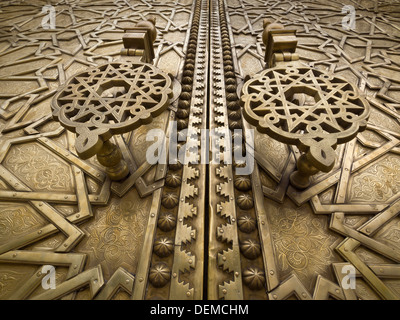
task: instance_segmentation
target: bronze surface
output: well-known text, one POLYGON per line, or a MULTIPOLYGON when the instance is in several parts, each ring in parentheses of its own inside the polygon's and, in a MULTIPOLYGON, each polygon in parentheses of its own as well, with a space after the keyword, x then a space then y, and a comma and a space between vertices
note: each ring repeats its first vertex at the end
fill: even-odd
MULTIPOLYGON (((48 13, 42 11, 45 1, 2 1, 0 7, 0 299, 216 299, 364 299, 400 299, 399 265, 400 261, 400 75, 400 5, 397 0, 345 2, 355 8, 355 30, 343 28, 343 2, 318 0, 303 2, 265 0, 89 1, 59 1, 55 5, 55 29, 42 27, 48 13), (303 151, 259 132, 246 119, 240 103, 240 93, 246 82, 260 72, 270 72, 272 56, 275 63, 291 59, 320 74, 330 73, 333 78, 342 79, 361 92, 370 107, 370 114, 364 131, 339 144, 334 151, 334 164, 329 172, 318 172, 310 177, 310 185, 303 190, 290 185, 290 178, 303 151), (171 90, 168 103, 148 122, 108 135, 106 140, 118 147, 130 173, 125 180, 112 181, 98 158, 81 156, 75 133, 68 131, 52 118, 51 100, 74 76, 109 65, 137 63, 139 56, 164 75, 171 90), (245 176, 236 174, 241 163, 197 162, 211 152, 201 131, 206 128, 218 131, 240 129, 245 140, 242 145, 244 154, 254 153, 254 170, 245 176), (184 138, 176 143, 190 163, 149 164, 146 160, 146 150, 153 143, 145 137, 151 128, 165 131, 166 145, 175 144, 174 134, 184 138), (44 264, 54 266, 56 273, 56 290, 42 288, 44 264), (355 267, 355 289, 344 287, 347 266, 355 267), (266 51, 265 40, 288 49, 293 56, 266 51), (282 43, 280 25, 296 38, 282 43), (155 18, 156 37, 145 28, 155 18), (142 34, 140 43, 131 40, 133 33, 142 34), (154 55, 143 55, 153 45, 154 55), (268 24, 273 32, 263 33, 268 24), (249 139, 254 131, 254 147, 249 139), (193 134, 183 135, 186 128, 193 134)), ((100 100, 122 97, 128 87, 122 80, 116 80, 120 90, 109 90, 106 84, 98 93, 100 100)), ((292 103, 306 105, 313 102, 311 94, 288 96, 292 103)), ((221 138, 215 148, 220 149, 225 140, 221 138)))

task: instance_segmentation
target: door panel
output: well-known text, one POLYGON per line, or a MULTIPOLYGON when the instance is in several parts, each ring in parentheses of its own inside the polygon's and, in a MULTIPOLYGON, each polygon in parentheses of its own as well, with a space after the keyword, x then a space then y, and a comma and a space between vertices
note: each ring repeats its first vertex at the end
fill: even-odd
POLYGON ((80 1, 73 5, 66 1, 49 8, 40 0, 28 3, 3 2, 0 8, 0 299, 210 299, 399 299, 399 231, 400 128, 399 119, 399 8, 394 1, 352 3, 356 16, 354 31, 342 27, 343 18, 353 10, 336 1, 305 2, 246 0, 180 0, 175 2, 137 1, 80 1), (269 19, 297 30, 297 50, 303 63, 345 78, 364 92, 371 106, 371 113, 366 131, 336 149, 336 163, 331 172, 313 175, 310 187, 302 191, 290 186, 289 175, 295 170, 300 151, 260 133, 243 118, 239 104, 240 90, 246 79, 265 69, 263 36, 263 19, 269 19), (111 182, 94 156, 86 161, 79 158, 74 147, 75 135, 65 130, 51 116, 50 102, 58 87, 75 74, 93 66, 121 59, 124 29, 150 17, 156 17, 155 66, 176 78, 181 92, 168 109, 150 123, 131 132, 114 138, 130 168, 131 176, 122 182, 111 182), (145 139, 151 129, 164 130, 170 159, 175 158, 170 150, 186 150, 185 157, 194 161, 184 165, 174 163, 150 165, 146 160, 146 151, 152 142, 145 139), (239 152, 249 160, 254 148, 254 169, 246 174, 237 174, 242 167, 235 155, 239 152), (47 274, 43 265, 55 267, 55 290, 47 290, 41 283, 47 274), (205 131, 221 134, 228 128, 237 134, 214 140, 205 131), (232 157, 234 162, 224 163, 212 158, 216 151, 224 151, 222 160, 232 157), (241 146, 224 150, 223 145, 237 137, 241 146), (350 271, 355 274, 355 287, 348 288, 350 271), (55 29, 45 27, 55 18, 55 29))
MULTIPOLYGON (((399 97, 395 90, 395 71, 384 74, 384 69, 395 67, 395 61, 391 59, 384 61, 380 54, 398 55, 393 53, 398 41, 391 42, 398 33, 391 22, 378 19, 377 12, 385 12, 389 17, 398 15, 397 10, 389 6, 378 6, 373 3, 354 4, 356 14, 363 18, 356 20, 355 30, 344 30, 341 25, 343 17, 341 4, 335 2, 294 4, 290 2, 238 1, 226 2, 225 8, 229 17, 233 54, 239 85, 240 80, 265 68, 263 46, 260 38, 264 17, 283 24, 285 28, 297 30, 298 44, 297 48, 301 61, 322 70, 328 70, 351 81, 365 93, 372 108, 367 130, 348 143, 337 148, 336 165, 330 173, 321 173, 314 176, 310 187, 301 192, 289 185, 288 176, 293 170, 299 150, 280 143, 255 131, 255 147, 257 166, 252 175, 252 189, 258 227, 258 238, 264 265, 260 265, 257 259, 250 262, 243 254, 249 249, 248 242, 241 246, 242 276, 247 269, 255 280, 254 265, 265 273, 256 273, 262 281, 265 277, 268 299, 296 298, 301 299, 352 299, 399 298, 394 272, 398 262, 397 251, 398 247, 392 236, 397 224, 396 219, 398 194, 392 190, 395 184, 388 182, 388 171, 396 177, 398 125, 397 112, 399 97), (344 289, 342 281, 347 263, 356 267, 356 289, 344 289), (380 36, 387 45, 381 50, 375 47, 380 36), (257 209, 257 193, 265 195, 257 209), (383 277, 386 268, 390 269, 391 276, 383 277), (383 89, 385 81, 391 93, 383 89), (379 264, 386 265, 376 272, 379 264), (377 64, 384 68, 378 72, 377 64), (377 29, 372 20, 380 25, 377 29), (257 159, 257 153, 263 156, 257 159), (387 173, 380 174, 384 169, 387 173)), ((258 291, 251 287, 244 299, 264 294, 264 288, 258 291)), ((240 243, 256 237, 256 231, 249 235, 239 231, 240 243)))
MULTIPOLYGON (((168 130, 170 122, 174 121, 178 101, 151 123, 125 135, 114 137, 114 142, 119 145, 133 175, 122 183, 110 181, 95 157, 85 161, 78 158, 74 149, 75 135, 68 132, 51 118, 50 101, 58 86, 65 82, 67 78, 92 66, 120 59, 124 29, 150 17, 156 17, 158 31, 156 40, 154 65, 181 81, 189 43, 190 30, 195 23, 194 14, 202 8, 189 1, 160 5, 141 1, 99 2, 82 1, 73 6, 66 2, 48 9, 55 10, 56 29, 43 30, 41 12, 44 5, 40 0, 29 5, 2 4, 2 89, 1 142, 2 146, 1 201, 1 264, 2 284, 1 299, 40 297, 44 298, 85 299, 96 297, 103 299, 167 299, 176 295, 200 299, 202 295, 204 230, 202 229, 204 214, 204 168, 179 168, 175 171, 180 183, 176 186, 169 186, 171 171, 164 165, 149 165, 146 161, 146 150, 151 143, 146 140, 147 132, 153 129, 168 130), (44 274, 40 274, 44 264, 55 266, 56 275, 56 290, 46 292, 40 284, 44 274), (185 207, 167 204, 168 196, 194 198, 193 211, 185 212, 185 207), (182 178, 192 179, 190 184, 181 183, 182 178), (186 273, 176 278, 173 273, 186 273), (190 285, 182 285, 183 280, 189 281, 190 285), (195 181, 197 185, 195 191, 191 186, 195 181), (172 224, 168 224, 168 217, 172 217, 172 224), (93 287, 94 277, 98 285, 93 287)), ((203 96, 204 86, 200 85, 195 96, 203 96)))

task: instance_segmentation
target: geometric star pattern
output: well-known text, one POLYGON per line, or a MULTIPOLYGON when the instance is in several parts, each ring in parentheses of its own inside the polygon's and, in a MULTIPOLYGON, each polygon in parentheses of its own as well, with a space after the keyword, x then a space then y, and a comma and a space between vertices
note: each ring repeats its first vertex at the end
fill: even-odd
MULTIPOLYGON (((296 147, 289 147, 263 134, 255 133, 255 155, 263 193, 266 198, 264 210, 275 210, 277 203, 281 203, 279 211, 295 218, 294 208, 298 212, 312 212, 314 217, 320 217, 326 228, 324 236, 333 235, 339 242, 332 244, 332 255, 339 254, 328 264, 327 273, 321 269, 307 278, 299 266, 288 267, 283 258, 288 249, 296 248, 296 240, 287 242, 282 250, 279 234, 290 232, 294 236, 299 218, 286 220, 278 216, 270 222, 269 229, 275 236, 270 239, 269 245, 275 248, 275 264, 279 269, 280 276, 268 273, 270 268, 264 268, 269 283, 276 288, 269 293, 270 299, 322 299, 381 299, 400 298, 395 271, 398 267, 398 243, 395 235, 398 229, 398 201, 400 194, 392 177, 399 177, 398 157, 399 153, 399 119, 398 112, 400 105, 396 75, 398 67, 399 30, 396 20, 396 1, 353 3, 356 15, 356 28, 352 30, 343 30, 341 23, 346 14, 340 12, 344 4, 333 1, 328 5, 317 2, 295 5, 291 2, 263 1, 250 2, 239 0, 227 4, 234 41, 233 45, 241 80, 262 71, 265 67, 261 34, 263 30, 263 19, 268 19, 296 29, 298 41, 297 51, 302 62, 323 71, 327 71, 345 79, 364 93, 370 105, 372 115, 363 133, 336 149, 336 163, 331 173, 321 173, 314 177, 310 188, 301 192, 288 185, 287 176, 293 171, 294 161, 300 154, 296 147), (350 264, 356 267, 357 285, 355 290, 342 290, 341 285, 344 275, 340 269, 350 264), (386 15, 389 19, 382 19, 382 14, 386 15), (385 278, 385 272, 391 273, 385 278), (291 226, 288 222, 296 223, 291 226)), ((305 247, 296 251, 300 261, 309 263, 306 269, 311 270, 316 267, 306 256, 311 252, 305 247)), ((294 100, 296 105, 301 99, 305 105, 315 105, 314 97, 309 96, 294 100)), ((314 222, 310 219, 307 228, 312 228, 314 222)))
POLYGON ((54 97, 52 103, 54 117, 59 120, 61 124, 73 132, 77 132, 76 147, 81 157, 87 158, 94 155, 97 141, 100 136, 104 138, 114 135, 126 133, 152 121, 152 118, 158 116, 168 107, 169 97, 172 97, 172 81, 170 77, 149 64, 116 63, 105 64, 76 75, 62 86, 54 97))
MULTIPOLYGON (((292 67, 283 68, 277 67, 261 72, 243 85, 241 100, 244 110, 244 114, 249 123, 256 126, 259 131, 267 134, 280 142, 297 145, 303 151, 310 147, 317 148, 326 155, 334 153, 333 149, 324 147, 328 140, 332 141, 329 145, 348 142, 360 131, 364 131, 369 113, 369 103, 361 96, 356 88, 344 79, 308 67, 290 68, 292 67), (302 102, 295 97, 304 96, 302 102), (304 103, 308 96, 312 102, 304 103)), ((322 158, 317 154, 312 157, 316 159, 322 158)))
MULTIPOLYGON (((390 299, 399 297, 400 193, 400 101, 399 88, 400 48, 397 0, 351 2, 356 11, 355 30, 344 30, 341 25, 343 3, 338 0, 299 2, 285 0, 173 1, 58 1, 56 6, 56 30, 42 29, 44 1, 2 1, 0 18, 0 299, 191 299, 195 298, 224 299, 390 299), (200 165, 180 166, 150 165, 144 161, 146 132, 154 127, 168 132, 168 122, 179 114, 179 123, 185 123, 185 111, 173 104, 150 124, 111 139, 120 147, 132 173, 125 183, 110 182, 95 159, 80 160, 75 149, 75 135, 62 128, 51 118, 51 99, 69 77, 91 68, 118 60, 125 28, 156 16, 155 67, 174 76, 185 86, 183 79, 195 71, 188 124, 197 131, 209 124, 223 127, 253 129, 236 109, 238 88, 232 86, 234 77, 239 88, 245 78, 264 70, 263 19, 267 18, 297 31, 299 57, 302 63, 345 79, 365 95, 371 111, 366 130, 335 150, 336 160, 332 172, 315 174, 308 189, 299 191, 289 185, 288 179, 300 154, 297 146, 288 146, 254 130, 254 172, 248 176, 236 176, 234 165, 217 165, 206 172, 200 165), (43 265, 56 267, 56 291, 46 291, 41 287, 43 265), (345 289, 343 268, 355 267, 356 289, 345 289), (210 231, 204 230, 206 206, 210 231), (208 239, 209 254, 200 250, 208 239), (50 192, 44 188, 55 184, 59 188, 50 192), (209 186, 200 179, 209 173, 209 186), (201 272, 208 261, 208 275, 201 272), (41 165, 43 158, 50 162, 48 166, 41 165), (192 35, 200 41, 193 44, 192 35), (204 284, 209 296, 204 297, 204 284)), ((305 110, 295 116, 306 115, 319 97, 288 92, 284 99, 305 110)), ((116 91, 104 89, 102 99, 124 95, 123 83, 116 91)))

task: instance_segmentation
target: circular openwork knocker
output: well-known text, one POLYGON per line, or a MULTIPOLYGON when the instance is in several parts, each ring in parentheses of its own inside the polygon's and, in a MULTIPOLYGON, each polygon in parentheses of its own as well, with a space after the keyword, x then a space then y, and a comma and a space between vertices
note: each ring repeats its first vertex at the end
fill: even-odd
POLYGON ((300 189, 309 187, 309 177, 319 171, 329 172, 333 167, 335 162, 335 150, 338 144, 346 143, 355 137, 358 133, 366 128, 369 111, 369 103, 362 97, 357 88, 343 78, 306 66, 288 66, 270 68, 257 74, 245 83, 242 89, 241 101, 245 117, 248 122, 256 127, 259 132, 264 133, 281 142, 287 144, 296 145, 303 153, 297 164, 297 170, 290 177, 292 185, 300 189))
POLYGON ((109 140, 113 135, 126 133, 152 121, 153 118, 160 114, 168 107, 173 94, 172 86, 173 82, 170 76, 150 64, 138 62, 114 62, 89 69, 76 75, 67 81, 59 90, 52 101, 53 116, 67 129, 77 134, 75 145, 76 151, 81 158, 86 159, 96 154, 100 163, 104 165, 110 178, 114 180, 119 180, 125 177, 129 172, 128 167, 121 157, 121 151, 113 144, 109 140))

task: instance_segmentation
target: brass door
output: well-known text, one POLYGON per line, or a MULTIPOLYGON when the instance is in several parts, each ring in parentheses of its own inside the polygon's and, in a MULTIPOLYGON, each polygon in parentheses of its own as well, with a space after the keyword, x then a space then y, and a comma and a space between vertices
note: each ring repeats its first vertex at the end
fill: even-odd
POLYGON ((2 1, 0 8, 0 299, 245 299, 398 299, 400 295, 399 269, 400 155, 400 52, 400 4, 394 0, 377 2, 368 0, 349 3, 345 8, 340 1, 313 1, 307 2, 244 0, 183 0, 164 2, 138 0, 92 1, 65 1, 52 6, 40 1, 2 1), (201 161, 211 156, 214 148, 204 130, 238 130, 244 152, 253 148, 245 133, 255 129, 244 120, 239 103, 240 89, 246 79, 265 69, 262 35, 264 18, 297 30, 298 52, 302 63, 344 77, 365 94, 372 108, 367 129, 336 149, 336 164, 332 171, 313 176, 310 187, 302 191, 289 185, 289 175, 295 169, 299 151, 254 130, 254 169, 248 175, 237 175, 238 163, 229 164, 201 161), (154 65, 177 79, 182 90, 179 98, 151 123, 112 139, 120 148, 131 173, 123 182, 111 182, 96 159, 81 160, 74 149, 75 136, 52 119, 50 103, 59 86, 76 73, 120 58, 124 29, 150 17, 155 17, 157 30, 154 65), (192 144, 187 156, 199 163, 150 165, 146 160, 146 151, 152 142, 145 138, 151 129, 163 129, 168 144, 182 146, 192 144), (174 143, 173 121, 179 130, 190 129, 191 135, 174 143), (55 275, 54 289, 48 287, 55 275))

